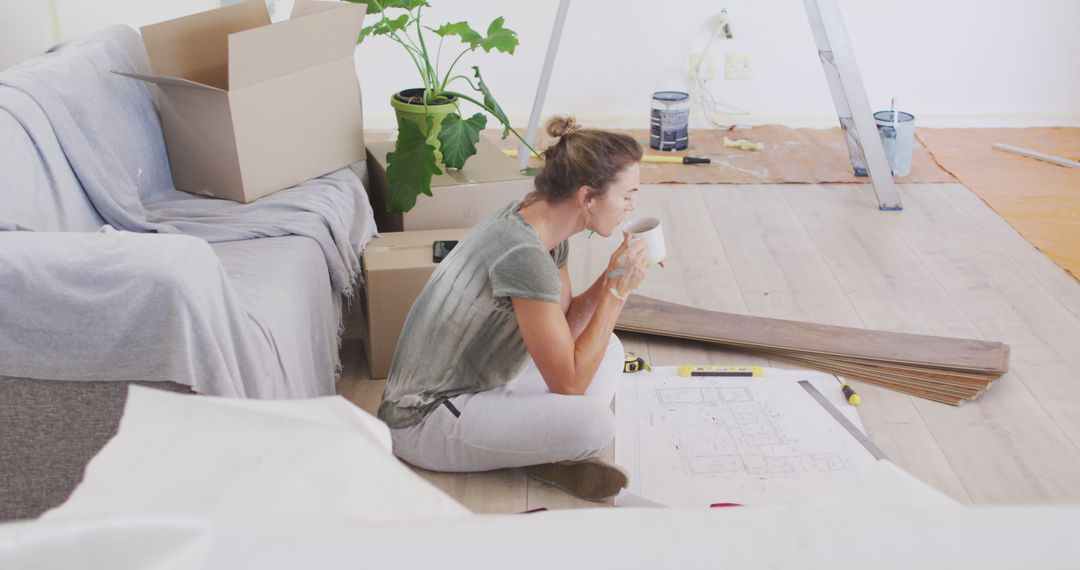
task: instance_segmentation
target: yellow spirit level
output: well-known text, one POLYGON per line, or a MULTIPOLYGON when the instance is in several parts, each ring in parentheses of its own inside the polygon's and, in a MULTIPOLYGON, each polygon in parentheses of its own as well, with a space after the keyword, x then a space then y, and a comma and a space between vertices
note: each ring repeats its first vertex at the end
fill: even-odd
POLYGON ((765 374, 763 368, 758 366, 715 366, 709 365, 695 366, 688 365, 679 367, 678 372, 680 377, 703 376, 736 377, 761 377, 765 374))

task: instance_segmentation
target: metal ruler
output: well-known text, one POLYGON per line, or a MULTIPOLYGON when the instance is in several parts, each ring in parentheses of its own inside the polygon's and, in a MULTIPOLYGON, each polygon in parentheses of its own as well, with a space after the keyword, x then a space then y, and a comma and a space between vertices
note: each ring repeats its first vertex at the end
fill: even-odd
POLYGON ((801 380, 797 382, 843 427, 877 460, 887 459, 886 455, 860 430, 841 412, 830 402, 809 381, 801 380))

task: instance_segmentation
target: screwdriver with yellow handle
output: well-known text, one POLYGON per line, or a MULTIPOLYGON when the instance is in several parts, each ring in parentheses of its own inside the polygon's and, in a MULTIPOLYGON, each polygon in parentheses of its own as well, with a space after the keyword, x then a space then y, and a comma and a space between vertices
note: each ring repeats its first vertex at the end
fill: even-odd
MULTIPOLYGON (((711 159, 707 157, 677 156, 642 155, 642 162, 661 163, 688 164, 711 164, 711 159)), ((510 149, 503 149, 503 153, 510 157, 518 157, 518 150, 510 149)), ((534 156, 539 156, 538 154, 534 153, 534 156)))
POLYGON ((838 377, 834 376, 840 384, 843 393, 850 405, 858 406, 861 400, 858 394, 849 386, 845 383, 838 377))

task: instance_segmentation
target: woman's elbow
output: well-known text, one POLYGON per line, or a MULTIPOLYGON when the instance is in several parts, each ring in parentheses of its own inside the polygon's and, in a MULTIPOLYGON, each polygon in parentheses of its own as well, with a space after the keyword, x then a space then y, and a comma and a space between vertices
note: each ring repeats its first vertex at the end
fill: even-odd
POLYGON ((585 394, 587 389, 587 385, 582 385, 578 383, 560 382, 558 383, 549 384, 549 389, 552 393, 561 395, 580 396, 585 394))

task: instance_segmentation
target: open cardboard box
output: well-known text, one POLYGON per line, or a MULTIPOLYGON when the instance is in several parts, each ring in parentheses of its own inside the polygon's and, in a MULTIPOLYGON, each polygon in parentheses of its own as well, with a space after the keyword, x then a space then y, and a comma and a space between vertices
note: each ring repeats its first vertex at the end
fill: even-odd
POLYGON ((394 150, 394 142, 369 142, 367 146, 367 162, 369 179, 368 190, 379 231, 407 231, 433 229, 473 227, 513 200, 522 198, 533 189, 533 177, 523 174, 519 171, 515 160, 508 157, 482 136, 477 144, 477 153, 459 170, 444 169, 444 174, 434 176, 431 183, 433 196, 420 195, 413 209, 403 214, 390 214, 386 208, 387 198, 386 155, 394 150))
POLYGON ((380 237, 370 242, 364 252, 362 260, 365 291, 364 306, 367 328, 364 340, 371 378, 378 379, 387 377, 401 331, 409 311, 437 266, 433 261, 433 243, 437 240, 460 240, 469 232, 468 228, 381 233, 380 237))
POLYGON ((153 74, 122 73, 159 86, 157 101, 175 186, 182 190, 246 203, 364 159, 362 111, 353 55, 366 5, 312 0, 297 0, 291 19, 271 24, 264 0, 254 0, 143 27, 141 31, 153 74))

